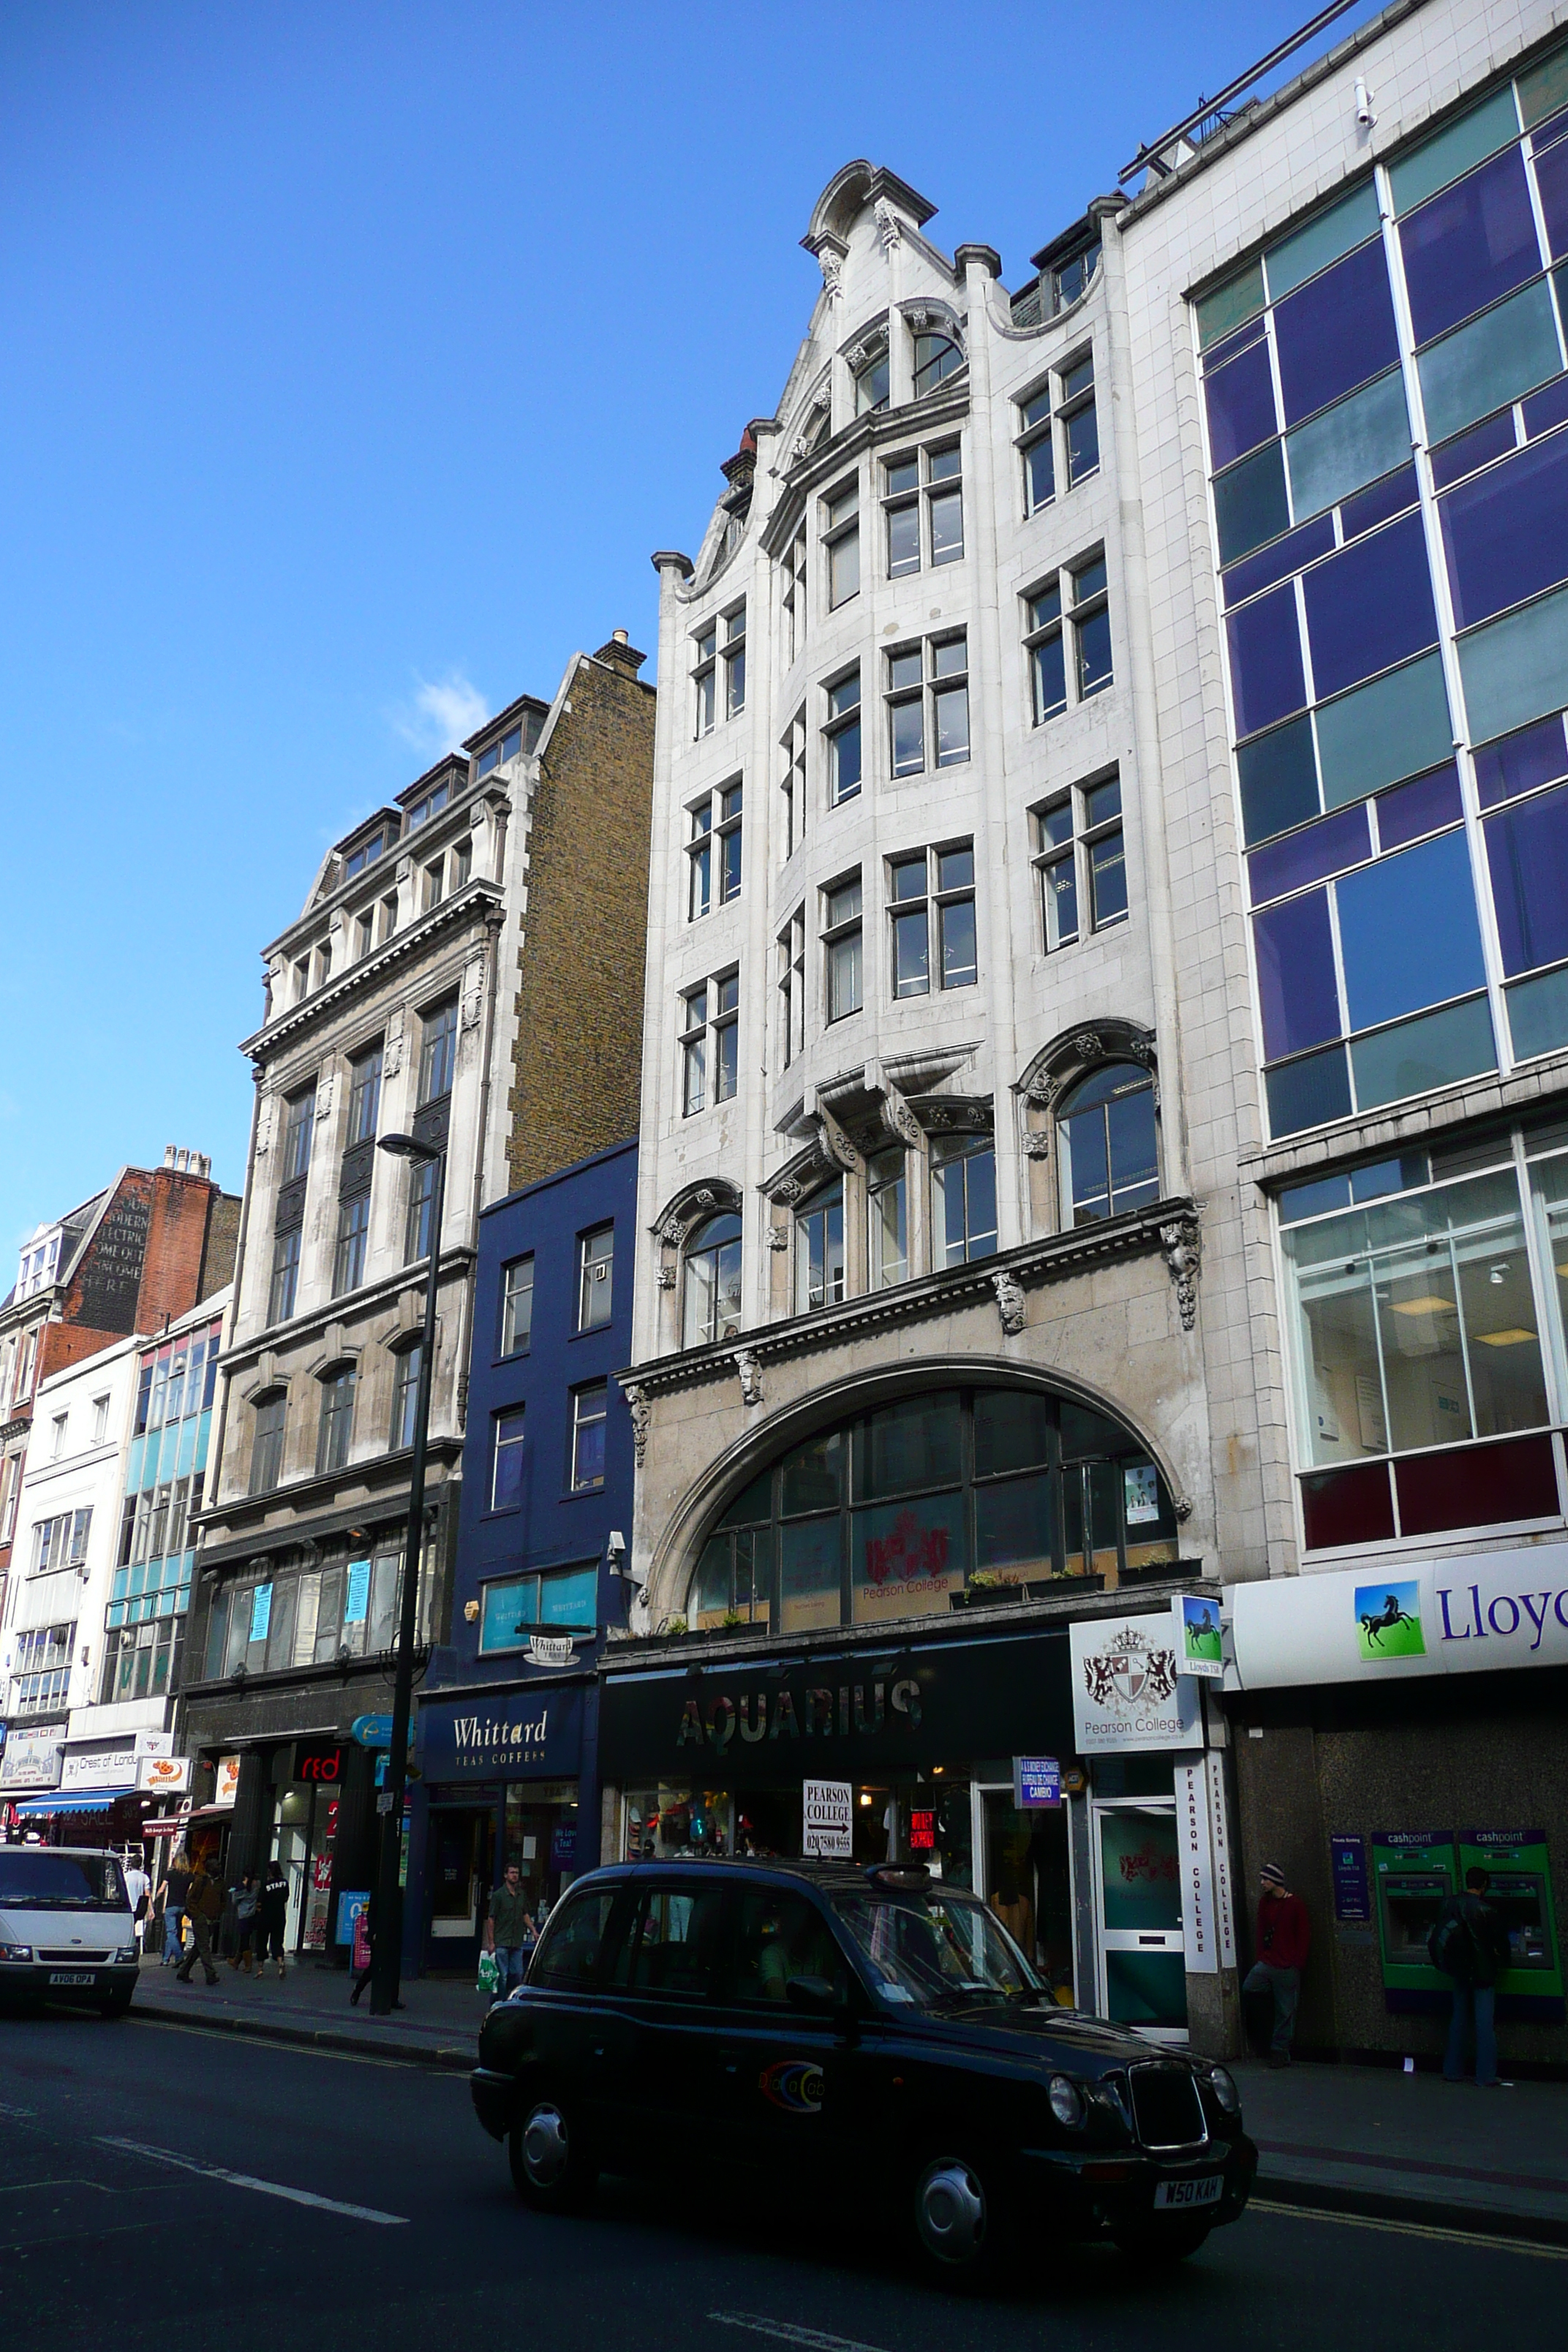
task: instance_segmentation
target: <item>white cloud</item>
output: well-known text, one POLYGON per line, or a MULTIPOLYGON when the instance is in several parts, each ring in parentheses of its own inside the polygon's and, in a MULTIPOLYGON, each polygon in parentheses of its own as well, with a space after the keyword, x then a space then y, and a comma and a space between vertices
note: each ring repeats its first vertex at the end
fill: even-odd
POLYGON ((462 674, 455 670, 439 681, 420 680, 411 709, 396 716, 395 724, 406 741, 433 757, 457 749, 464 738, 473 733, 489 714, 489 703, 462 674))

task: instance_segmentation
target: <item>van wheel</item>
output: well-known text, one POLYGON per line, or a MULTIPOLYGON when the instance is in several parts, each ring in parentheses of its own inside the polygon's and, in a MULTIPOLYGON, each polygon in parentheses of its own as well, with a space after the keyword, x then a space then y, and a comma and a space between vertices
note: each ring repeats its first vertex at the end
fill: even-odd
POLYGON ((574 2103, 549 2093, 533 2097, 509 2135, 509 2157, 513 2182, 519 2195, 539 2210, 563 2212, 578 2209, 591 2195, 597 2179, 598 2164, 587 2144, 574 2103))
POLYGON ((910 2216, 914 2239, 930 2277, 952 2287, 975 2287, 991 2283, 1005 2264, 1006 2233, 1005 2218, 996 2187, 996 2174, 988 2161, 971 2153, 952 2149, 933 2154, 920 2167, 914 2178, 910 2216))
POLYGON ((1137 2263, 1154 2265, 1172 2263, 1190 2257, 1205 2244, 1213 2224, 1194 2219, 1169 2220, 1149 2220, 1114 2231, 1115 2241, 1121 2252, 1137 2263))
POLYGON ((99 2003, 100 2015, 106 2020, 117 2020, 124 2017, 131 2009, 132 1995, 128 1991, 121 1994, 117 1994, 99 2003))

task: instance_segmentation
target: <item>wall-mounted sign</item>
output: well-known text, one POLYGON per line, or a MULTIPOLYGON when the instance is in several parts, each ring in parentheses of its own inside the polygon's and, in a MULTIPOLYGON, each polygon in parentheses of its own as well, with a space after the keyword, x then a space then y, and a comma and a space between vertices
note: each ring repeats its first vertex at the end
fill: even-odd
POLYGON ((138 1192, 122 1192, 110 1205, 90 1239, 79 1277, 78 1320, 98 1331, 129 1335, 136 1327, 135 1315, 152 1217, 152 1200, 138 1192))
POLYGON ((1200 1679, 1222 1680, 1224 1673, 1223 1644, 1219 1601, 1203 1596, 1177 1595, 1172 1601, 1173 1634, 1176 1643, 1181 1672, 1200 1679))
POLYGON ((1185 1967, 1189 1973, 1216 1973, 1220 1966, 1219 1937, 1215 1910, 1208 1782, 1204 1757, 1174 1765, 1174 1786, 1178 1858, 1182 1888, 1182 1921, 1185 1941, 1185 1967))
POLYGON ((342 1780, 344 1769, 344 1749, 334 1742, 300 1742, 296 1748, 294 1776, 297 1780, 331 1787, 337 1786, 342 1780))
POLYGON ((137 1759, 135 1785, 138 1790, 165 1793, 183 1793, 190 1788, 192 1765, 189 1757, 151 1756, 137 1759))
POLYGON ((366 1714, 355 1718, 351 1727, 351 1739, 368 1748, 388 1748, 391 1744, 393 1719, 389 1714, 366 1714))
POLYGON ((937 1815, 934 1809, 911 1807, 909 1817, 909 1847, 911 1853, 934 1853, 936 1843, 937 1815))
POLYGON ((1076 1622, 1069 1627, 1078 1750, 1086 1757, 1109 1752, 1198 1748, 1203 1745, 1197 1685, 1181 1670, 1169 1611, 1127 1620, 1113 1618, 1076 1622))
POLYGON ((570 1636, 536 1633, 531 1636, 527 1656, 531 1664, 550 1668, 570 1667, 574 1658, 574 1647, 570 1636))
MULTIPOLYGON (((366 1559, 348 1562, 343 1620, 345 1624, 361 1624, 367 1621, 371 1570, 371 1561, 366 1559)), ((340 1936, 339 1941, 347 1940, 340 1936)))
POLYGON ((852 1818, 853 1787, 850 1782, 806 1780, 803 1784, 803 1853, 811 1857, 853 1859, 852 1818))
POLYGON ((136 1783, 138 1760, 133 1736, 128 1735, 111 1744, 100 1744, 90 1748, 65 1754, 58 1785, 63 1792, 132 1787, 136 1783))
POLYGON ((1331 1834, 1330 1842, 1335 1919, 1344 1923, 1369 1924, 1373 1916, 1365 1838, 1360 1834, 1331 1834))
POLYGON ((137 1759, 171 1757, 174 1752, 174 1734, 165 1730, 144 1730, 134 1734, 134 1752, 137 1759))
POLYGON ((48 1790, 59 1786, 63 1759, 66 1726, 61 1725, 26 1730, 12 1727, 0 1770, 0 1784, 10 1790, 48 1790))
POLYGON ((219 1756, 216 1769, 213 1801, 214 1806, 232 1808, 237 1801, 241 1759, 237 1754, 219 1756))
POLYGON ((1063 1801, 1060 1761, 1053 1757, 1014 1757, 1013 1763, 1015 1805, 1019 1811, 1058 1808, 1063 1801))
POLYGON ((1329 1683, 1375 1683, 1412 1676, 1568 1664, 1568 1545, 1559 1543, 1468 1555, 1449 1560, 1406 1563, 1383 1576, 1363 1569, 1258 1580, 1228 1589, 1237 1682, 1245 1689, 1329 1683))
POLYGON ((1209 1821, 1214 1865, 1214 1897, 1219 1965, 1223 1970, 1237 1967, 1232 1869, 1228 1835, 1228 1817, 1222 1754, 1211 1748, 1205 1751, 1204 1761, 1207 1783, 1209 1821))
POLYGON ((564 1778, 576 1776, 581 1762, 582 1691, 579 1685, 534 1684, 519 1692, 492 1698, 420 1703, 417 1728, 421 1773, 426 1784, 492 1779, 564 1778))

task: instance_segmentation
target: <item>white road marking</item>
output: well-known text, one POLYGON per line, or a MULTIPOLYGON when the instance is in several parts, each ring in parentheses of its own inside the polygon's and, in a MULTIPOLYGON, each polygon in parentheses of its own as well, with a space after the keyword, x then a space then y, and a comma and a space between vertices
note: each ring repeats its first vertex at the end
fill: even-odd
POLYGON ((33 2119, 37 2111, 27 2107, 0 2102, 0 2114, 17 2119, 33 2119))
POLYGON ((276 2197, 289 2201, 380 2225, 406 2225, 408 2218, 334 2200, 222 2168, 202 2164, 163 2149, 109 2136, 98 2136, 97 2144, 133 2154, 236 2187, 276 2197))
POLYGON ((1568 2248, 1524 2239, 1458 2230, 1436 2224, 1421 2224, 1405 2221, 1268 2200, 1254 2197, 1249 2200, 1247 2211, 1265 2212, 1277 2217, 1315 2221, 1437 2241, 1479 2250, 1530 2255, 1552 2260, 1568 2261, 1568 2248))
POLYGON ((880 2348, 834 2335, 757 2315, 735 2312, 712 2311, 707 2315, 710 2321, 758 2333, 798 2345, 815 2348, 813 2352, 880 2352, 880 2348))
POLYGON ((79 2176, 73 2176, 31 2181, 0 2182, 0 2198, 35 2189, 87 2189, 111 2195, 120 2193, 105 2184, 79 2176))

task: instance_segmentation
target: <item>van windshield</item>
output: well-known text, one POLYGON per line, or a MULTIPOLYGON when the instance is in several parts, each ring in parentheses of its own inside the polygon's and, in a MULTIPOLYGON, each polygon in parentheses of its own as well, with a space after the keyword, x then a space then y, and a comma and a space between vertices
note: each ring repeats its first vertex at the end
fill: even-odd
POLYGON ((131 1908, 119 1862, 110 1854, 74 1854, 42 1849, 0 1847, 0 1907, 63 1911, 122 1911, 131 1908))
POLYGON ((928 1895, 893 1897, 835 1895, 834 1906, 870 1966, 879 1991, 886 2000, 929 2008, 1011 2000, 1040 1990, 1041 1982, 996 1917, 974 1898, 933 1892, 928 1895))

